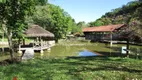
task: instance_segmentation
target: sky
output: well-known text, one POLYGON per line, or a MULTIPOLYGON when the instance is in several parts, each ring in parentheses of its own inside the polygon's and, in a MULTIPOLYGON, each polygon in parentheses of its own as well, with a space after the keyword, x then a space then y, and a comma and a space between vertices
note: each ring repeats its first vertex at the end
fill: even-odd
POLYGON ((89 22, 94 21, 99 18, 107 12, 111 11, 113 9, 121 7, 121 6, 126 4, 131 1, 133 0, 49 0, 49 3, 54 4, 59 6, 71 15, 71 17, 75 19, 76 22, 83 21, 87 22, 85 23, 89 22))

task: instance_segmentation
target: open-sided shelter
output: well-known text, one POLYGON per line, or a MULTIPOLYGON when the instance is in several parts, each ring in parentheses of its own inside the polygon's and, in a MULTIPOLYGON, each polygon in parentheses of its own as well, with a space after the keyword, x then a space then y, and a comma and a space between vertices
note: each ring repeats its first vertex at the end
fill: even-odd
POLYGON ((108 40, 113 39, 117 39, 118 35, 115 34, 115 36, 113 33, 117 32, 123 28, 123 27, 127 27, 126 26, 125 24, 119 24, 115 25, 109 25, 103 26, 91 27, 83 28, 83 30, 82 30, 85 35, 85 38, 89 40, 96 41, 108 40))
MULTIPOLYGON (((28 28, 30 29, 27 29, 24 33, 26 38, 27 37, 34 38, 35 39, 33 43, 29 45, 33 45, 31 46, 35 49, 33 50, 38 50, 43 51, 45 49, 49 48, 50 46, 46 40, 49 38, 51 39, 52 38, 53 39, 54 38, 54 34, 44 29, 38 25, 32 25, 28 28)), ((25 50, 27 48, 29 47, 22 47, 24 48, 20 47, 19 50, 25 50)))

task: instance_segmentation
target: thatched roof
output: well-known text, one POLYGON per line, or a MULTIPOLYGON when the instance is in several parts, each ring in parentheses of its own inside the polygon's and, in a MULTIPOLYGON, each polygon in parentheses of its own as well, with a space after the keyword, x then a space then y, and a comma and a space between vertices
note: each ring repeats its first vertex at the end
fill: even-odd
POLYGON ((31 25, 30 28, 25 31, 25 35, 28 37, 54 37, 54 34, 44 29, 38 25, 31 25))

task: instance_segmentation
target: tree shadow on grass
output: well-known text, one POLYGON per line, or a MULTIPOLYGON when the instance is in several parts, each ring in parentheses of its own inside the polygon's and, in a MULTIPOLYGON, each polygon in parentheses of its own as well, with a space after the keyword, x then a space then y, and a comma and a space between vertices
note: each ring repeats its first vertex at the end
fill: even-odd
MULTIPOLYGON (((80 72, 85 72, 83 71, 87 72, 100 71, 119 71, 132 73, 142 73, 142 70, 132 69, 126 67, 122 67, 121 65, 121 67, 117 67, 116 65, 116 67, 112 66, 111 66, 104 65, 100 66, 96 68, 86 67, 81 68, 83 69, 72 69, 68 70, 71 72, 69 73, 80 72)), ((138 74, 140 75, 142 74, 138 74)))
MULTIPOLYGON (((127 60, 123 59, 120 58, 116 59, 113 60, 106 57, 69 57, 65 59, 68 60, 77 60, 73 62, 67 61, 58 61, 53 63, 58 64, 64 64, 69 66, 59 66, 57 65, 59 70, 61 71, 64 70, 68 70, 67 74, 72 75, 74 75, 75 77, 76 73, 85 72, 103 71, 116 71, 116 72, 118 71, 132 73, 137 73, 135 74, 140 75, 142 74, 142 70, 140 69, 136 69, 128 67, 130 66, 124 65, 123 66, 123 62, 128 62, 127 60), (92 61, 91 63, 87 62, 89 61, 92 61), (92 63, 93 61, 97 63, 95 64, 96 63, 92 63), (80 66, 82 67, 77 67, 80 66)), ((52 62, 51 63, 52 65, 52 62)))
MULTIPOLYGON (((110 57, 66 57, 68 58, 60 59, 38 59, 32 62, 33 61, 29 61, 22 63, 12 65, 12 67, 5 68, 5 70, 3 70, 5 74, 5 75, 10 76, 12 74, 25 74, 22 77, 27 80, 34 78, 38 80, 39 78, 44 79, 52 79, 53 75, 67 74, 68 75, 76 76, 76 73, 84 72, 105 71, 119 71, 132 73, 136 73, 137 75, 141 75, 138 73, 142 73, 142 70, 138 69, 133 69, 126 66, 124 66, 121 64, 124 59, 119 58, 114 60, 109 58, 110 57)), ((78 78, 77 76, 76 78, 78 78)))
MULTIPOLYGON (((126 71, 131 73, 136 72, 142 72, 142 70, 130 69, 122 65, 121 63, 125 62, 126 60, 120 58, 116 59, 113 60, 108 58, 109 57, 69 57, 65 59, 67 60, 74 59, 78 61, 74 62, 63 62, 65 61, 61 62, 63 61, 55 62, 53 62, 58 64, 59 63, 67 64, 71 66, 75 65, 73 66, 81 65, 79 66, 91 65, 95 65, 95 62, 94 64, 92 63, 88 63, 87 61, 93 61, 91 60, 98 62, 103 64, 99 64, 98 67, 100 68, 94 68, 84 67, 82 68, 86 68, 80 71, 94 71, 105 70, 110 71, 108 70, 114 71, 112 70, 119 71, 126 71), (86 61, 86 62, 85 64, 84 61, 86 61), (120 67, 117 66, 120 65, 120 67), (113 64, 110 64, 111 63, 113 64)), ((62 67, 59 69, 64 69, 67 67, 62 67)), ((78 70, 74 70, 72 71, 77 71, 78 73, 78 70)))

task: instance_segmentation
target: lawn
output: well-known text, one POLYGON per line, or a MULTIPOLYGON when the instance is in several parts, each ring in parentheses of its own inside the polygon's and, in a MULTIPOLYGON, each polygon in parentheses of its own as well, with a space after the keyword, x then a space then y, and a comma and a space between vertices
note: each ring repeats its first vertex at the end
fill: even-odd
POLYGON ((9 64, 11 65, 4 66, 0 66, 0 80, 12 80, 12 79, 15 75, 18 79, 19 80, 142 80, 142 68, 141 63, 142 65, 142 60, 130 59, 131 58, 109 57, 87 57, 89 58, 84 57, 80 58, 74 57, 60 57, 56 58, 48 58, 36 59, 25 61, 21 63, 9 64))

